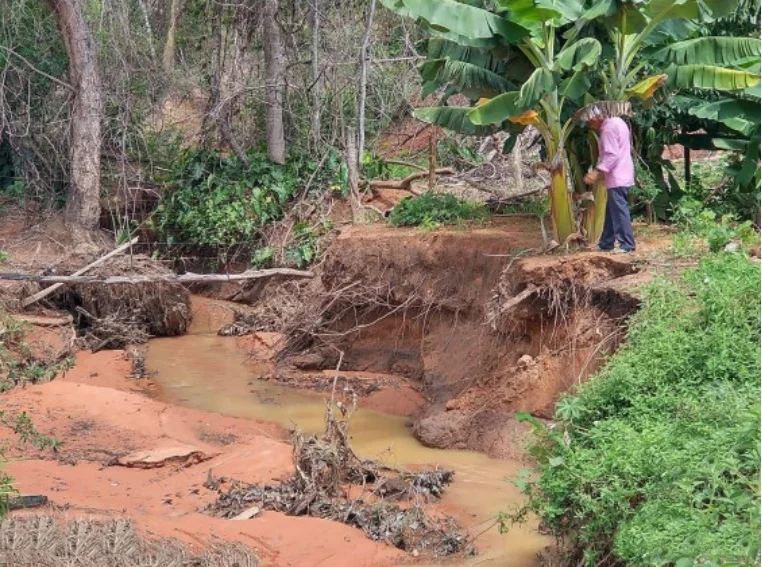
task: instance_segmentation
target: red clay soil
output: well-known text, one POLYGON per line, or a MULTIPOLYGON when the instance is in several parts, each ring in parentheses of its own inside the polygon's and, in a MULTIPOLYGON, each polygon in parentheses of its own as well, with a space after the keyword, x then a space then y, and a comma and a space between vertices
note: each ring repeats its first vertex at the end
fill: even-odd
POLYGON ((319 316, 325 323, 307 350, 280 363, 281 376, 289 376, 289 369, 306 362, 325 373, 311 387, 321 390, 330 382, 339 351, 343 351, 342 370, 402 376, 428 402, 416 416, 414 432, 425 444, 439 448, 476 449, 497 457, 515 457, 522 452, 523 427, 513 419, 516 411, 527 411, 541 417, 550 417, 559 395, 591 375, 621 339, 623 319, 638 307, 637 288, 651 280, 650 270, 637 268, 670 243, 669 234, 657 227, 637 227, 639 253, 622 257, 585 251, 567 255, 531 256, 542 243, 537 218, 520 216, 501 219, 483 228, 449 228, 426 233, 413 229, 393 229, 382 225, 358 226, 345 231, 335 240, 322 267, 322 284, 328 295, 339 289, 364 290, 367 306, 351 298, 347 307, 333 301, 333 311, 319 316), (523 300, 521 294, 531 286, 523 300))
POLYGON ((77 353, 77 367, 62 378, 46 384, 18 389, 3 395, 3 408, 10 416, 25 411, 42 434, 54 436, 62 444, 57 452, 35 450, 29 445, 22 447, 6 431, 4 440, 12 443, 7 470, 16 480, 16 487, 24 494, 46 494, 55 508, 69 515, 129 516, 149 535, 175 538, 199 548, 219 539, 241 542, 256 550, 264 565, 279 566, 335 565, 339 566, 388 565, 404 557, 401 551, 368 540, 359 530, 325 520, 266 512, 253 521, 224 520, 199 513, 199 508, 214 499, 216 493, 203 487, 211 472, 214 478, 228 477, 254 483, 283 478, 292 472, 291 450, 280 427, 167 405, 145 397, 136 382, 125 378, 131 367, 119 350, 95 354, 77 353))

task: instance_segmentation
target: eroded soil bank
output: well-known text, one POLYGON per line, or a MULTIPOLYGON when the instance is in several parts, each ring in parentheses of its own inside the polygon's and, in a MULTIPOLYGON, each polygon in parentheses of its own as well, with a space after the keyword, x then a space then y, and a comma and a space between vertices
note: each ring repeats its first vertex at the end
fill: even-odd
POLYGON ((417 392, 424 400, 414 418, 415 435, 430 447, 478 450, 495 457, 516 458, 523 454, 522 428, 513 417, 518 410, 549 419, 559 395, 592 374, 620 342, 627 318, 639 306, 638 287, 650 279, 646 260, 664 241, 658 232, 642 238, 640 254, 619 256, 587 252, 561 256, 536 256, 539 228, 536 219, 526 217, 467 231, 452 229, 426 234, 377 226, 348 229, 335 241, 320 269, 320 279, 301 286, 270 286, 256 291, 254 311, 241 311, 231 331, 280 329, 285 335, 271 379, 289 385, 321 391, 329 390, 338 369, 339 386, 348 385, 361 394, 364 406, 375 407, 375 400, 407 398, 395 392, 406 387, 417 392))
MULTIPOLYGON (((150 340, 145 359, 119 351, 78 352, 74 369, 52 382, 3 393, 3 408, 14 414, 26 411, 39 431, 62 442, 56 452, 19 445, 12 436, 9 469, 22 493, 48 495, 53 510, 67 515, 129 516, 149 535, 172 537, 201 548, 217 539, 240 542, 255 549, 265 565, 386 565, 425 560, 368 539, 362 532, 336 522, 267 511, 248 521, 226 520, 198 512, 215 499, 214 480, 225 477, 251 483, 274 483, 294 473, 287 429, 296 424, 309 433, 322 429, 324 401, 334 385, 358 394, 361 408, 352 420, 352 445, 359 454, 403 467, 438 464, 456 470, 456 480, 440 501, 426 507, 432 515, 453 515, 476 540, 480 556, 457 559, 463 565, 534 566, 537 552, 549 543, 532 524, 501 537, 493 525, 496 514, 520 503, 518 491, 507 481, 529 463, 523 461, 524 432, 513 417, 517 410, 548 418, 559 394, 587 377, 618 343, 626 318, 638 305, 637 287, 649 278, 642 266, 660 239, 641 238, 641 254, 623 259, 588 252, 560 257, 534 257, 540 229, 532 218, 470 230, 451 229, 427 233, 373 226, 346 230, 336 241, 313 281, 298 284, 275 281, 247 286, 219 286, 201 291, 215 299, 191 298, 192 319, 186 336, 150 340), (138 359, 144 379, 129 378, 138 359)), ((33 327, 29 339, 39 356, 54 360, 71 346, 71 326, 33 327)))

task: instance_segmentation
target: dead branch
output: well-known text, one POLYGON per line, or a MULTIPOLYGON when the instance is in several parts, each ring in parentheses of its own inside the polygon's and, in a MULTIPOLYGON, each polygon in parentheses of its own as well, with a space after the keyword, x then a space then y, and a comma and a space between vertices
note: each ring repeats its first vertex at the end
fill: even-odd
MULTIPOLYGON (((138 236, 128 242, 123 244, 112 251, 75 272, 71 276, 78 276, 103 263, 109 259, 123 252, 138 242, 138 236)), ((48 296, 58 289, 62 287, 64 283, 59 283, 49 287, 27 298, 22 301, 22 307, 26 307, 48 296)), ((43 280, 26 280, 29 281, 45 281, 43 280)))
POLYGON ((193 282, 226 282, 247 280, 278 276, 285 276, 307 278, 315 277, 312 272, 286 268, 276 268, 278 269, 251 270, 238 274, 197 274, 189 272, 185 274, 168 274, 117 276, 67 276, 12 273, 0 273, 0 280, 41 282, 46 283, 75 284, 130 284, 164 282, 188 283, 193 282))
MULTIPOLYGON (((370 180, 369 185, 372 190, 381 188, 406 190, 417 194, 417 192, 411 189, 411 183, 416 180, 430 176, 428 170, 418 172, 414 172, 401 180, 370 180)), ((452 168, 446 167, 434 170, 435 175, 453 175, 457 172, 452 168)))

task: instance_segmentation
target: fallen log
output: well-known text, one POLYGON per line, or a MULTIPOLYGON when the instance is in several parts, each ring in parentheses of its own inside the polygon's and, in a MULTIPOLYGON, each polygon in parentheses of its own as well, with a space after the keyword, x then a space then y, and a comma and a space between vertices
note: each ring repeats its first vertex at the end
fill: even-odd
MULTIPOLYGON (((137 236, 130 241, 125 243, 91 263, 73 273, 72 276, 79 276, 85 273, 91 269, 103 263, 107 260, 123 252, 139 241, 137 236)), ((57 283, 29 297, 22 300, 22 307, 26 308, 30 305, 48 296, 63 286, 63 283, 57 283)), ((28 281, 45 281, 43 280, 25 280, 28 281)))
POLYGON ((39 507, 47 505, 48 501, 48 497, 41 495, 32 495, 28 496, 10 497, 7 502, 7 509, 12 511, 15 510, 39 507))
MULTIPOLYGON (((411 183, 416 180, 424 178, 429 176, 429 170, 412 173, 401 180, 372 180, 368 183, 371 189, 377 189, 381 188, 406 190, 414 193, 415 194, 420 194, 419 192, 411 190, 411 183)), ((433 172, 437 175, 452 175, 456 173, 455 169, 448 167, 443 168, 438 168, 433 172)))
POLYGON ((286 268, 275 268, 277 269, 251 270, 237 274, 197 274, 189 272, 184 274, 165 274, 120 276, 48 275, 13 273, 0 273, 0 280, 25 281, 65 284, 132 284, 162 282, 188 283, 193 282, 229 282, 263 278, 277 276, 285 276, 307 278, 315 277, 312 272, 286 268))

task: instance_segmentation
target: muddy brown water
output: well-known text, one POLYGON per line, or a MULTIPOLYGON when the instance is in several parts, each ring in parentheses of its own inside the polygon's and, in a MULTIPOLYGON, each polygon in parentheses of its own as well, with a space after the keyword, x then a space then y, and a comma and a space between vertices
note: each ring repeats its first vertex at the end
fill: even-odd
MULTIPOLYGON (((424 446, 414 438, 405 418, 359 408, 351 423, 351 444, 359 456, 376 459, 397 466, 428 464, 453 469, 456 473, 454 483, 448 487, 443 500, 444 506, 464 511, 458 514, 464 527, 473 535, 480 534, 476 541, 479 554, 448 565, 473 566, 528 567, 538 565, 537 553, 552 541, 537 532, 536 524, 510 528, 506 534, 500 535, 494 521, 499 511, 507 511, 521 503, 523 497, 510 481, 524 465, 508 460, 496 460, 476 452, 432 449, 424 446)), ((258 368, 249 363, 233 337, 221 337, 214 334, 195 334, 179 337, 155 339, 149 342, 146 361, 164 401, 232 416, 270 421, 288 427, 296 425, 308 433, 320 433, 324 425, 324 396, 295 391, 260 379, 258 368)))

